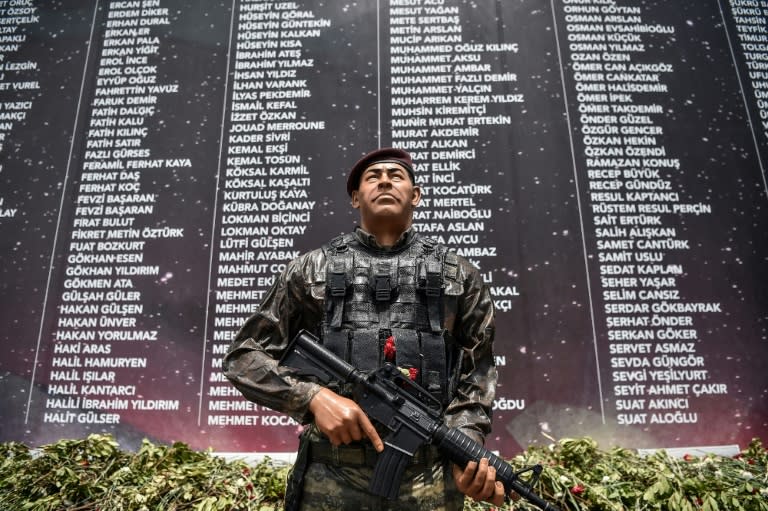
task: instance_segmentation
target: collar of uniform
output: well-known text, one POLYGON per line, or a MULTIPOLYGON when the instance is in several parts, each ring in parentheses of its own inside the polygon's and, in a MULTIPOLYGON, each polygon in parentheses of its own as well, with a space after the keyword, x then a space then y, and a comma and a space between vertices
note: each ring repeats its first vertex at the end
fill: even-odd
POLYGON ((374 236, 358 226, 355 229, 354 234, 358 241, 368 247, 379 251, 383 251, 387 252, 392 251, 396 251, 411 244, 416 235, 416 231, 412 226, 402 234, 394 245, 390 247, 385 247, 379 244, 374 236))

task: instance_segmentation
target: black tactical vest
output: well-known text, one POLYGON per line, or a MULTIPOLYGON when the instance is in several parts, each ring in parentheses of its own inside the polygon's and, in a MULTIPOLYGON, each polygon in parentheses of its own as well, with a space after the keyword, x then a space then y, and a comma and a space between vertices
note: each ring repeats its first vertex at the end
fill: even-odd
POLYGON ((458 281, 458 260, 455 254, 433 240, 416 235, 401 247, 391 250, 378 250, 361 243, 353 233, 335 238, 323 247, 327 260, 325 303, 327 311, 322 331, 324 345, 359 369, 365 371, 373 370, 388 362, 410 372, 411 378, 426 389, 445 406, 454 393, 460 367, 460 351, 454 343, 450 328, 455 316, 456 297, 461 287, 458 281))

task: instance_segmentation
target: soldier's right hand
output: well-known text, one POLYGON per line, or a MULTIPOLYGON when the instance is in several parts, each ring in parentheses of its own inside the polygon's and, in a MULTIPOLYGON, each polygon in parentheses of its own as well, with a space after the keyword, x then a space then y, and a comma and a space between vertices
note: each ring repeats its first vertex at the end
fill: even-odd
POLYGON ((379 453, 384 450, 384 444, 375 428, 361 408, 353 400, 340 396, 329 389, 323 388, 313 397, 309 404, 309 410, 314 415, 316 424, 319 430, 328 437, 331 443, 336 446, 368 438, 379 453))

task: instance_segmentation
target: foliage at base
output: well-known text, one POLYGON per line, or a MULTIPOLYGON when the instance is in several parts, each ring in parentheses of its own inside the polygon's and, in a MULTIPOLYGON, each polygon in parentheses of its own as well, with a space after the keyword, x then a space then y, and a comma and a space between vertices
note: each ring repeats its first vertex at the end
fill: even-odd
POLYGON ((31 452, 28 447, 17 443, 0 444, 0 509, 6 511, 15 510, 140 511, 159 510, 168 511, 261 510, 264 505, 279 502, 283 495, 288 467, 277 468, 267 459, 254 467, 240 461, 229 462, 208 453, 194 451, 184 444, 157 445, 145 440, 136 454, 123 452, 111 436, 92 435, 82 440, 64 440, 42 447, 39 452, 31 452))
MULTIPOLYGON (((617 447, 607 451, 598 449, 596 442, 589 438, 577 439, 564 439, 546 447, 532 447, 509 462, 518 469, 540 463, 544 468, 539 481, 534 487, 536 493, 563 510, 586 511, 652 511, 768 511, 768 455, 760 440, 756 439, 739 455, 733 458, 711 455, 697 457, 686 454, 682 459, 670 457, 664 450, 643 458, 635 451, 617 447)), ((514 509, 536 510, 535 506, 523 501, 514 502, 514 509)), ((475 504, 468 507, 473 510, 487 509, 487 506, 475 504)))
MULTIPOLYGON (((0 444, 0 507, 3 511, 30 510, 109 511, 239 510, 268 511, 281 509, 288 467, 274 465, 268 458, 254 467, 241 461, 227 461, 208 452, 194 451, 184 444, 160 445, 145 441, 137 453, 123 452, 111 436, 92 435, 83 440, 63 440, 34 450, 15 442, 0 444)), ((663 510, 676 511, 768 511, 768 453, 757 438, 736 458, 716 456, 673 458, 661 451, 645 458, 628 449, 600 450, 592 439, 562 439, 548 447, 533 447, 509 461, 517 471, 538 463, 545 468, 533 489, 543 498, 564 510, 579 511, 663 510)), ((489 505, 467 501, 465 511, 493 509, 489 505)), ((521 499, 504 509, 537 509, 521 499)))

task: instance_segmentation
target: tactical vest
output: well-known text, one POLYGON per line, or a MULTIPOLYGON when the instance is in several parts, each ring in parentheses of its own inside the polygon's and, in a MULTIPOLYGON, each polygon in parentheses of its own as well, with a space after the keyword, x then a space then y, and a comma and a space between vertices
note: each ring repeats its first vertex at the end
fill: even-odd
POLYGON ((327 260, 325 301, 326 312, 322 335, 324 345, 362 371, 374 370, 389 361, 409 373, 410 377, 446 406, 454 394, 460 368, 461 351, 455 343, 450 328, 455 317, 456 298, 460 291, 457 256, 433 240, 416 235, 407 245, 391 251, 381 251, 364 245, 352 233, 335 238, 323 247, 327 260))

